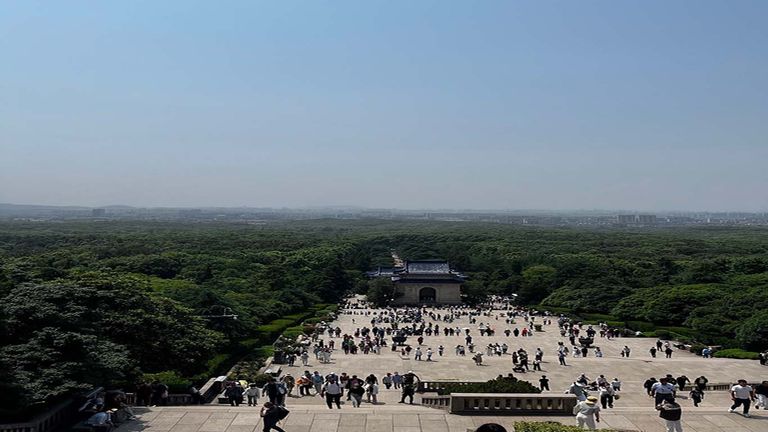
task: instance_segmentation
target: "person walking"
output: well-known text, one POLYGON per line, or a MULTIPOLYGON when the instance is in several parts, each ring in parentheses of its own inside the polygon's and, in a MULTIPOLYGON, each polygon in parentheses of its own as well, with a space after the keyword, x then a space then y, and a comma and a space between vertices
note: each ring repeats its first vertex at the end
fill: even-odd
POLYGON ((273 430, 280 432, 285 432, 285 430, 276 425, 277 423, 284 418, 287 413, 284 413, 285 409, 270 402, 265 402, 261 410, 260 415, 263 420, 263 432, 269 432, 273 430))
POLYGON ((694 380, 694 385, 703 393, 706 389, 706 385, 707 387, 708 380, 706 377, 702 375, 694 380))
POLYGON ((362 401, 362 397, 365 392, 363 380, 359 379, 356 375, 352 375, 347 384, 348 392, 348 397, 351 399, 353 407, 359 408, 362 401))
POLYGON ((400 389, 402 385, 402 376, 396 371, 395 371, 392 378, 392 382, 394 389, 400 389))
POLYGON ((612 388, 613 386, 614 391, 619 392, 621 391, 621 381, 617 378, 615 377, 611 383, 612 388))
POLYGON ((659 382, 655 383, 651 388, 651 394, 655 399, 655 406, 659 405, 665 400, 673 400, 675 397, 675 385, 668 382, 668 378, 664 377, 659 380, 659 382))
POLYGON ((251 383, 248 388, 245 392, 247 398, 247 402, 248 406, 252 406, 256 407, 258 402, 258 398, 260 397, 260 391, 256 383, 251 383))
POLYGON ((606 382, 600 385, 599 389, 600 401, 602 409, 613 408, 613 403, 615 395, 615 391, 614 391, 612 386, 611 386, 606 382))
POLYGON ((576 417, 577 424, 581 429, 596 430, 596 422, 600 422, 600 408, 597 404, 597 397, 593 396, 589 396, 586 400, 580 401, 573 409, 573 413, 576 417))
POLYGON ((697 387, 693 387, 689 392, 689 396, 693 402, 695 407, 698 407, 699 405, 702 401, 704 397, 704 393, 697 387))
POLYGON ((382 377, 382 382, 385 386, 386 389, 390 389, 392 385, 392 376, 388 371, 384 377, 382 377))
POLYGON ((545 391, 550 391, 549 382, 549 380, 546 375, 542 375, 540 379, 539 378, 540 387, 542 391, 547 390, 545 391))
POLYGON ((656 406, 656 410, 658 410, 661 418, 665 420, 666 428, 666 432, 682 432, 681 415, 682 414, 681 407, 674 399, 665 399, 662 403, 656 406))
POLYGON ((647 395, 650 397, 652 396, 652 388, 653 386, 657 381, 655 377, 651 377, 644 382, 643 386, 646 390, 647 395))
POLYGON ((731 388, 731 397, 734 403, 730 408, 729 412, 734 412, 739 406, 743 406, 743 413, 744 417, 750 417, 749 410, 751 402, 755 400, 755 394, 753 388, 747 384, 747 380, 740 379, 737 384, 731 388))
POLYGON ((278 386, 274 378, 270 376, 269 382, 265 385, 263 389, 263 393, 267 396, 269 400, 272 404, 276 404, 278 400, 279 395, 279 391, 278 386))
POLYGON ((581 384, 577 382, 573 382, 572 384, 565 393, 567 394, 571 394, 575 395, 580 402, 587 400, 587 394, 584 388, 581 384))
POLYGON ((233 382, 226 388, 225 395, 228 399, 230 405, 235 407, 239 406, 242 397, 242 393, 238 387, 233 382))
POLYGON ((365 387, 366 393, 367 403, 378 404, 377 397, 379 390, 379 385, 375 382, 367 383, 365 387))
POLYGON ((768 410, 768 381, 762 381, 762 383, 755 388, 755 394, 757 398, 757 402, 754 408, 759 409, 761 406, 764 410, 768 410))
POLYGON ((329 409, 332 409, 334 402, 338 409, 340 409, 340 401, 343 390, 342 386, 338 382, 334 374, 326 382, 321 389, 320 395, 326 399, 326 403, 329 409))
POLYGON ((668 345, 665 349, 665 358, 672 358, 672 355, 673 351, 671 347, 669 346, 668 345))
POLYGON ((405 403, 405 399, 409 397, 409 403, 413 405, 413 401, 416 387, 420 379, 413 371, 409 371, 403 376, 402 391, 401 399, 398 403, 405 403))

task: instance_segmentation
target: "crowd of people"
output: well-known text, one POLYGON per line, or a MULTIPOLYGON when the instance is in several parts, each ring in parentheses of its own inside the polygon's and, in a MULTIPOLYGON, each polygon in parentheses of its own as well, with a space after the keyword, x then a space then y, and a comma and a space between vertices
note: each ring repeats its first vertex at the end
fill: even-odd
POLYGON ((80 416, 85 419, 82 423, 96 432, 109 432, 117 425, 136 418, 133 410, 129 404, 126 393, 120 390, 105 392, 100 392, 87 399, 78 409, 80 416))
MULTIPOLYGON (((568 366, 568 359, 601 358, 606 355, 597 341, 602 341, 612 354, 628 359, 636 355, 628 345, 613 340, 630 336, 627 332, 604 323, 591 325, 574 322, 564 316, 554 316, 520 308, 487 304, 481 306, 409 307, 372 309, 363 303, 349 303, 340 312, 351 316, 352 329, 320 323, 315 334, 300 337, 293 351, 289 351, 285 357, 288 367, 309 366, 313 355, 315 364, 332 364, 335 356, 380 355, 386 350, 396 353, 404 360, 435 362, 447 355, 470 356, 475 365, 482 366, 486 359, 504 359, 515 373, 544 372, 549 364, 568 366), (562 339, 555 348, 558 361, 544 362, 545 352, 541 347, 525 349, 520 341, 536 341, 537 332, 551 331, 554 323, 562 339), (449 344, 445 340, 452 337, 458 340, 449 344)), ((378 404, 381 390, 392 389, 400 392, 400 403, 413 403, 420 379, 412 370, 402 374, 395 371, 382 374, 321 373, 306 371, 295 376, 289 371, 260 385, 235 381, 226 385, 224 394, 233 406, 246 405, 261 408, 262 416, 274 418, 284 415, 291 398, 311 397, 322 398, 329 409, 340 409, 344 402, 356 408, 366 403, 378 404)), ((684 375, 668 375, 658 380, 649 377, 643 387, 671 431, 677 431, 682 410, 679 404, 680 395, 686 395, 696 408, 704 401, 708 381, 703 375, 691 381, 684 375)), ((611 410, 622 396, 622 383, 619 378, 600 375, 593 379, 581 373, 564 392, 576 395, 578 403, 574 411, 578 425, 592 430, 600 420, 600 410, 611 410)), ((731 410, 740 409, 748 417, 751 402, 757 401, 757 407, 768 408, 768 381, 754 389, 740 382, 731 389, 734 400, 731 410)), ((168 389, 159 383, 146 383, 137 393, 137 403, 163 405, 168 389)), ((647 353, 652 358, 673 356, 676 347, 669 341, 657 340, 647 353)), ((550 378, 540 373, 538 380, 541 391, 550 391, 550 378)), ((264 421, 274 430, 280 431, 276 421, 264 421)), ((712 356, 713 350, 708 347, 701 353, 706 357, 712 356)))

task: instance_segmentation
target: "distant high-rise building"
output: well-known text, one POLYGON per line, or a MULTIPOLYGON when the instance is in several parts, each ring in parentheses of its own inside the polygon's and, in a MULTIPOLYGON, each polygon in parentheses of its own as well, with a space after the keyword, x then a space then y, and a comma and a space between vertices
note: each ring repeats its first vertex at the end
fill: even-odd
POLYGON ((644 215, 642 214, 637 216, 637 221, 639 224, 648 225, 652 225, 656 224, 657 220, 657 219, 656 215, 644 215))
POLYGON ((95 208, 91 211, 93 217, 102 217, 106 215, 106 210, 102 208, 95 208))
POLYGON ((618 215, 617 217, 618 223, 623 224, 634 224, 636 221, 636 216, 634 215, 618 215))

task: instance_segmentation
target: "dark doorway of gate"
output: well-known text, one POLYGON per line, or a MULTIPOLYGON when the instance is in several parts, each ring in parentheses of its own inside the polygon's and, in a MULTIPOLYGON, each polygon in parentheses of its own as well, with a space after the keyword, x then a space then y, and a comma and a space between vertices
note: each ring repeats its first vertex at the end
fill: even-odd
POLYGON ((423 287, 419 292, 419 302, 424 303, 434 303, 436 300, 436 289, 429 287, 423 287))

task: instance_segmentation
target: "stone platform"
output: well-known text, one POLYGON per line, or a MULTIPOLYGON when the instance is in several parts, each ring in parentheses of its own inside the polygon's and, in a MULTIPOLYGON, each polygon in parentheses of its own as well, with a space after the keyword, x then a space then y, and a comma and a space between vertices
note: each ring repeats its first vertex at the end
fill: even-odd
MULTIPOLYGON (((595 343, 605 353, 603 358, 567 358, 568 366, 559 366, 556 357, 557 341, 569 342, 560 336, 556 325, 546 326, 532 337, 507 337, 502 333, 507 326, 502 318, 484 317, 471 326, 466 318, 453 322, 451 326, 471 329, 475 344, 482 352, 488 343, 508 343, 510 351, 523 347, 532 355, 538 346, 545 352, 542 373, 514 374, 537 385, 541 374, 547 374, 553 392, 562 392, 582 372, 594 379, 602 373, 610 380, 617 376, 623 383, 620 401, 616 401, 614 409, 604 410, 600 427, 637 431, 663 431, 663 423, 653 408, 653 401, 643 392, 642 383, 650 376, 660 377, 669 373, 675 376, 686 374, 691 380, 704 374, 711 382, 733 382, 741 377, 753 382, 768 379, 768 369, 755 361, 701 358, 685 351, 675 351, 672 359, 651 358, 648 349, 655 344, 656 339, 640 338, 597 339, 595 343), (480 337, 476 327, 483 321, 498 331, 494 337, 480 337), (620 351, 626 345, 632 349, 631 358, 621 358, 620 351)), ((365 404, 360 408, 353 408, 350 403, 343 404, 341 410, 329 410, 319 397, 289 398, 286 404, 291 413, 281 426, 288 432, 462 432, 488 422, 495 422, 511 428, 512 423, 519 420, 556 421, 566 424, 575 424, 573 417, 535 417, 527 416, 501 417, 482 415, 452 415, 442 411, 417 405, 398 404, 399 394, 396 390, 384 390, 382 385, 379 405, 365 404)), ((481 381, 512 372, 511 355, 485 357, 483 366, 476 366, 469 355, 463 357, 455 355, 454 346, 464 343, 464 336, 426 336, 422 350, 431 347, 435 353, 431 362, 417 361, 386 349, 379 355, 369 354, 345 355, 337 348, 330 364, 321 364, 312 357, 308 366, 283 367, 283 371, 298 375, 305 370, 354 374, 362 378, 373 372, 380 378, 387 372, 412 370, 424 380, 481 381), (437 347, 441 343, 446 349, 443 357, 437 356, 437 347)), ((257 407, 201 406, 152 408, 140 413, 138 421, 121 426, 119 432, 149 431, 154 432, 252 432, 262 430, 257 407)), ((684 431, 689 432, 768 432, 768 412, 752 408, 752 419, 727 411, 730 401, 727 391, 709 391, 701 407, 695 408, 689 400, 682 398, 684 431)), ((370 326, 371 316, 343 314, 332 325, 341 327, 343 332, 352 334, 357 327, 370 326)), ((417 341, 412 337, 407 341, 415 348, 417 341)), ((522 320, 508 327, 522 327, 522 320)))

